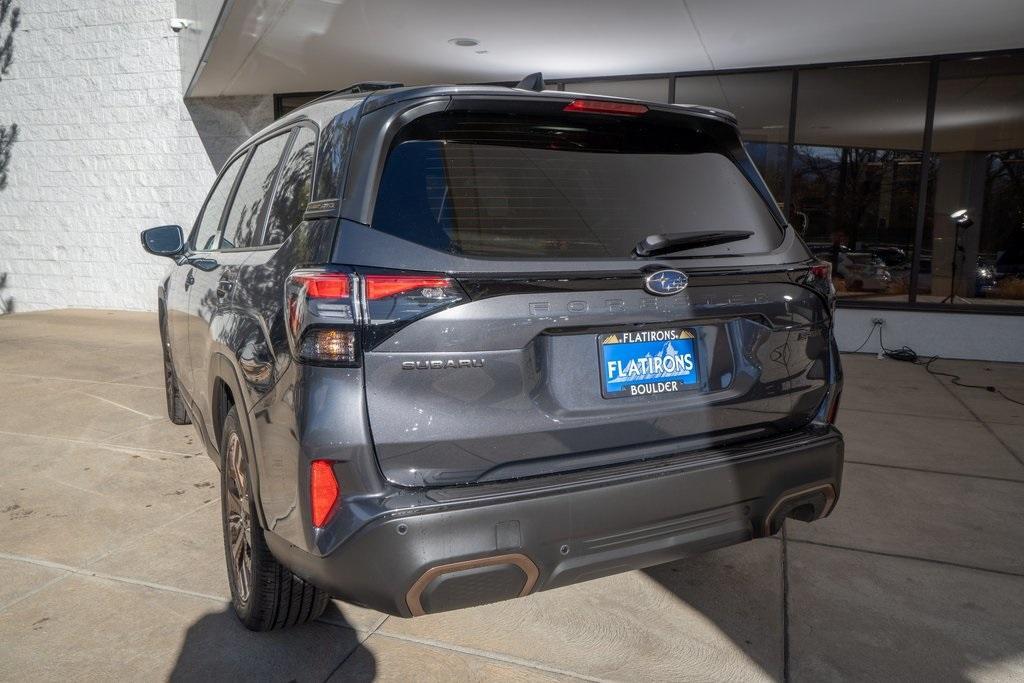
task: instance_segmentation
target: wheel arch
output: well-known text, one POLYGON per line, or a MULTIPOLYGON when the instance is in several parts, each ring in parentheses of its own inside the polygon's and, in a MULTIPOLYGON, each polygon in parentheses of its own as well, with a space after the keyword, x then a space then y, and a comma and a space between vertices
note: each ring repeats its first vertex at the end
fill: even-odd
POLYGON ((215 442, 217 456, 214 461, 220 470, 224 466, 221 448, 224 420, 231 407, 235 407, 246 451, 256 509, 260 524, 266 529, 265 519, 260 498, 260 487, 256 451, 256 443, 244 392, 238 378, 238 372, 228 357, 221 353, 216 353, 211 362, 209 395, 211 398, 210 413, 214 431, 212 435, 215 442))

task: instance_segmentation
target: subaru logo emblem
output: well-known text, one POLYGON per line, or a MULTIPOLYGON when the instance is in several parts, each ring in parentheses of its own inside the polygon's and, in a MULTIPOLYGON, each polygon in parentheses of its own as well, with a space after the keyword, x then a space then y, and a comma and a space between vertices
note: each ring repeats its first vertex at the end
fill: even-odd
POLYGON ((647 276, 644 282, 644 286, 647 291, 655 295, 664 296, 676 294, 680 292, 687 287, 688 281, 688 276, 683 272, 676 270, 667 269, 657 271, 647 276))

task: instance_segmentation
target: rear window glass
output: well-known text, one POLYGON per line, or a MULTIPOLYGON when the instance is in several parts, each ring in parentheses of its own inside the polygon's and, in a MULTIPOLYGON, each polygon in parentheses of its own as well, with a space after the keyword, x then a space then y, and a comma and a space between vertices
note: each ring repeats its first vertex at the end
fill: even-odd
POLYGON ((282 243, 301 221, 310 196, 313 156, 316 139, 316 133, 311 129, 304 126, 298 128, 279 181, 274 202, 269 213, 265 243, 269 245, 282 243))
POLYGON ((754 236, 743 241, 679 253, 684 256, 765 252, 777 246, 783 237, 762 182, 741 147, 733 128, 721 122, 653 111, 638 117, 567 113, 533 115, 446 113, 423 116, 402 130, 391 149, 380 183, 372 224, 376 229, 449 253, 486 257, 531 258, 596 258, 629 256, 637 242, 650 234, 752 229, 754 236))
POLYGON ((224 227, 220 248, 243 248, 253 246, 260 236, 264 205, 271 188, 281 156, 290 136, 286 132, 258 145, 252 155, 234 197, 233 204, 224 227))

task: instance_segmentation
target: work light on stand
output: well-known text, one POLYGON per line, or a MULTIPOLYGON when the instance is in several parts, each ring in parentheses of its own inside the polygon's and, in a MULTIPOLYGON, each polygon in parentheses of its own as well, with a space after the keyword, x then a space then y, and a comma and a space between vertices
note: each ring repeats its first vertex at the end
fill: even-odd
POLYGON ((965 256, 965 249, 961 242, 961 235, 974 224, 968 213, 967 209, 961 209, 951 213, 949 217, 954 227, 954 248, 951 263, 952 274, 949 295, 940 303, 971 303, 970 301, 955 294, 957 281, 958 262, 962 267, 965 256))

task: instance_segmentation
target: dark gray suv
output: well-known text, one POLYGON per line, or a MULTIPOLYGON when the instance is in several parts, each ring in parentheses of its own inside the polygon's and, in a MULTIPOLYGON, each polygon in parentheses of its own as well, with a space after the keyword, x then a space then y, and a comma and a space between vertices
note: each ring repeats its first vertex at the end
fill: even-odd
POLYGON ((247 627, 264 631, 316 618, 330 595, 405 617, 482 604, 672 560, 777 532, 787 516, 810 522, 830 513, 839 493, 844 447, 834 424, 842 376, 832 329, 834 294, 829 266, 817 261, 783 217, 741 143, 734 118, 721 110, 528 89, 481 86, 381 87, 329 95, 281 118, 248 141, 227 161, 187 239, 178 225, 143 232, 145 249, 175 260, 158 293, 170 419, 194 425, 221 471, 225 548, 234 609, 247 627))

